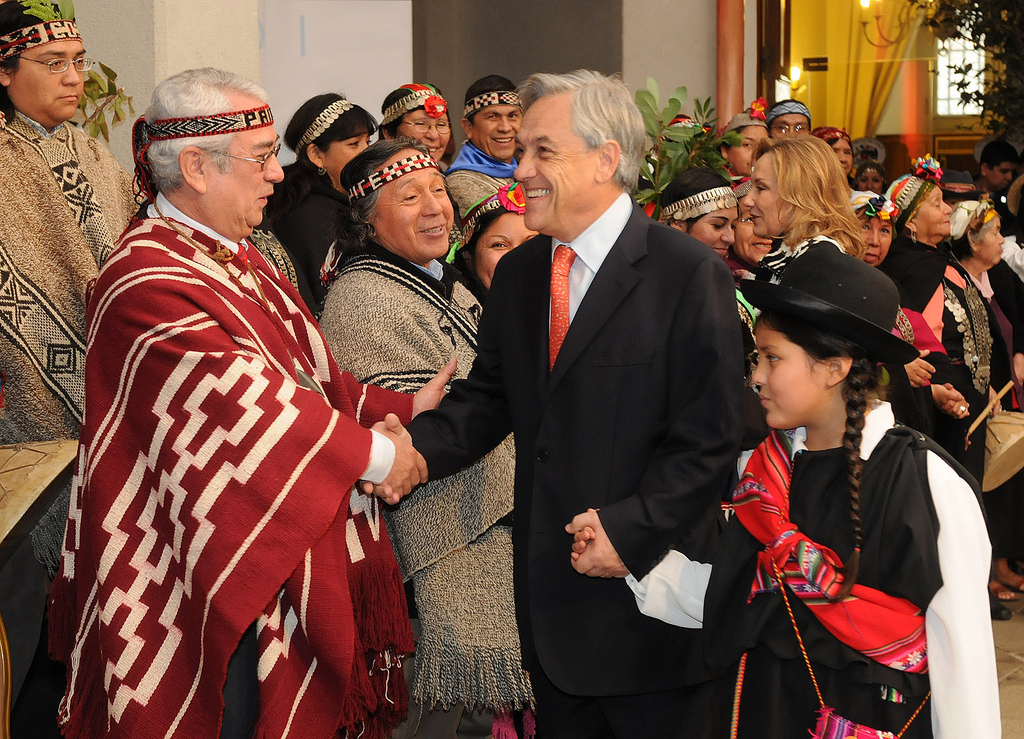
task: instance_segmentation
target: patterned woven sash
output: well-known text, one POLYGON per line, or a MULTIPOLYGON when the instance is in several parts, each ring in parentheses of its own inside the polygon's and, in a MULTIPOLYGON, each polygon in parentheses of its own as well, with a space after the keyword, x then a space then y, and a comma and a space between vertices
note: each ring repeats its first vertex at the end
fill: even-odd
POLYGON ((786 433, 773 430, 765 441, 755 450, 733 494, 733 507, 739 520, 766 548, 758 555, 758 569, 751 587, 750 600, 759 593, 775 590, 771 571, 777 566, 785 583, 810 609, 813 615, 840 641, 885 666, 912 673, 927 673, 927 650, 924 615, 919 608, 909 601, 863 585, 854 585, 850 596, 839 602, 833 600, 843 583, 842 561, 835 552, 810 540, 789 519, 789 494, 792 475, 791 442, 786 433))
POLYGON ((51 169, 57 185, 67 201, 99 267, 100 267, 113 249, 117 234, 111 234, 98 202, 93 188, 79 165, 78 156, 73 147, 73 141, 70 130, 63 124, 50 139, 42 137, 27 123, 18 116, 14 116, 7 124, 7 130, 35 149, 51 169))

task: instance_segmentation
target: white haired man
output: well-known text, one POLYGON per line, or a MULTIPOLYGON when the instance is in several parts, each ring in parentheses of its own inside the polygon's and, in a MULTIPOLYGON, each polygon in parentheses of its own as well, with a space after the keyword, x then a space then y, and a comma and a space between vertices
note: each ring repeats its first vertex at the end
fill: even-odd
POLYGON ((425 478, 424 465, 399 424, 439 397, 445 373, 413 397, 359 384, 338 368, 296 290, 246 241, 282 172, 276 157, 279 146, 265 92, 244 78, 211 68, 178 73, 158 86, 146 114, 135 126, 135 153, 141 189, 152 200, 147 216, 129 227, 98 277, 91 304, 85 381, 88 398, 66 540, 51 611, 51 648, 70 668, 60 717, 66 736, 334 736, 340 727, 385 737, 404 708, 396 690, 404 681, 389 671, 412 646, 399 573, 374 498, 350 493, 357 479, 380 479, 384 495, 394 501, 425 478))
POLYGON ((519 88, 525 112, 519 136, 524 151, 515 175, 526 191, 526 226, 543 234, 506 255, 498 265, 479 329, 476 361, 467 379, 456 382, 438 409, 419 416, 408 428, 433 477, 450 474, 486 453, 512 430, 516 445, 514 546, 515 594, 524 660, 536 694, 538 735, 548 737, 709 737, 722 735, 727 695, 723 681, 703 664, 699 631, 669 627, 641 615, 623 576, 642 578, 674 544, 694 559, 707 561, 716 515, 738 453, 743 364, 733 285, 726 265, 697 240, 649 220, 629 197, 637 182, 644 139, 641 115, 623 83, 585 70, 563 75, 535 74, 519 88), (572 534, 589 526, 594 535, 582 553, 571 552, 572 534))

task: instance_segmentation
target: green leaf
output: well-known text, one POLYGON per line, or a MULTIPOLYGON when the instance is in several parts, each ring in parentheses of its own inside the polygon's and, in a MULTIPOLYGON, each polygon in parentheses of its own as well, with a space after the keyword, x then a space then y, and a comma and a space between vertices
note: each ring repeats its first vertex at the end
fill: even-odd
POLYGON ((671 123, 679 114, 682 106, 681 102, 678 98, 670 97, 665 108, 662 112, 662 120, 667 123, 671 123))
POLYGON ((688 96, 687 88, 684 86, 679 86, 671 93, 670 97, 678 99, 680 101, 681 105, 686 103, 688 96))
POLYGON ((647 89, 651 94, 655 102, 655 107, 657 107, 657 102, 660 98, 659 88, 656 80, 652 77, 648 77, 646 82, 647 86, 647 89))
POLYGON ((57 5, 60 15, 63 19, 72 20, 75 18, 75 8, 73 0, 57 0, 57 5))
POLYGON ((116 81, 117 77, 117 73, 112 69, 103 63, 102 62, 98 62, 99 67, 108 80, 110 80, 112 83, 116 81))

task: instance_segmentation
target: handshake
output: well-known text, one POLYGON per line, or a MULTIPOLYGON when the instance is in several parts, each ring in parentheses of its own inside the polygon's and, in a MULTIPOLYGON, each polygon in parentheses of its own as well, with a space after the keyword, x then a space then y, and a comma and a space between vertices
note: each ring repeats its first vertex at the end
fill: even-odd
MULTIPOLYGON (((417 485, 428 482, 428 470, 425 460, 413 446, 411 437, 395 414, 388 414, 383 422, 378 422, 371 429, 387 436, 395 445, 395 459, 390 471, 384 480, 378 483, 364 480, 358 484, 363 493, 376 495, 390 505, 395 505, 417 485)), ((445 388, 457 369, 457 359, 453 356, 443 368, 413 396, 413 417, 425 410, 435 409, 445 395, 445 388)))

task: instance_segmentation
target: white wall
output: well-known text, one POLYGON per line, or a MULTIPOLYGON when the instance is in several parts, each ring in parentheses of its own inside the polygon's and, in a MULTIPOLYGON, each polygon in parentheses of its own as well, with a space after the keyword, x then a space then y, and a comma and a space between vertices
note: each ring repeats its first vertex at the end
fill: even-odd
POLYGON ((310 97, 327 92, 343 93, 347 99, 365 108, 379 120, 381 103, 388 92, 413 80, 412 43, 412 0, 260 0, 262 84, 268 90, 276 118, 278 132, 282 133, 295 110, 310 97))
MULTIPOLYGON (((138 116, 146 107, 156 84, 171 75, 189 68, 213 66, 236 72, 254 80, 259 80, 259 21, 257 0, 108 0, 88 0, 77 4, 77 20, 89 55, 117 71, 119 83, 133 98, 138 116)), ((112 131, 110 148, 123 166, 132 171, 130 122, 112 131)))

